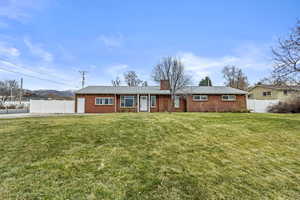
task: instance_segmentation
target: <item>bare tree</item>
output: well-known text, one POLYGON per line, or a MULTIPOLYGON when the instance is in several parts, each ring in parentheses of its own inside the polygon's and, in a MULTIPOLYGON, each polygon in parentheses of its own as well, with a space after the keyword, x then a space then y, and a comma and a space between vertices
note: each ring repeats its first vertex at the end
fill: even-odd
POLYGON ((284 82, 291 83, 296 83, 300 84, 300 20, 298 20, 296 24, 296 26, 291 32, 287 39, 280 39, 279 38, 277 47, 276 47, 272 49, 274 64, 274 66, 272 74, 272 78, 278 81, 274 81, 280 83, 284 82))
POLYGON ((5 82, 4 81, 0 81, 0 106, 3 106, 6 101, 8 100, 9 94, 9 90, 5 82))
POLYGON ((178 90, 183 89, 183 88, 190 83, 190 77, 188 77, 185 73, 184 66, 180 59, 179 59, 175 57, 166 57, 162 59, 160 63, 155 66, 153 72, 152 77, 154 81, 159 82, 162 80, 167 80, 169 83, 169 89, 171 96, 171 105, 170 112, 174 107, 174 102, 175 96, 178 90))
POLYGON ((9 98, 9 96, 11 101, 13 99, 11 98, 16 96, 18 91, 19 91, 19 86, 17 81, 15 80, 7 80, 3 81, 0 81, 0 105, 3 105, 9 98))
POLYGON ((222 71, 224 79, 226 80, 225 85, 231 87, 243 90, 247 90, 249 84, 248 81, 247 76, 243 73, 241 69, 240 69, 235 66, 225 66, 222 71))
POLYGON ((136 86, 140 85, 143 81, 139 79, 135 71, 129 71, 125 73, 124 72, 124 76, 125 82, 128 84, 126 85, 133 87, 131 86, 136 86))
POLYGON ((121 82, 120 78, 117 76, 116 79, 111 81, 112 85, 116 87, 116 86, 120 86, 121 82))
POLYGON ((288 78, 282 77, 281 78, 276 76, 272 73, 270 77, 266 77, 260 80, 255 84, 258 85, 263 85, 261 84, 270 85, 279 85, 283 86, 282 85, 286 86, 290 84, 290 80, 289 82, 288 78))

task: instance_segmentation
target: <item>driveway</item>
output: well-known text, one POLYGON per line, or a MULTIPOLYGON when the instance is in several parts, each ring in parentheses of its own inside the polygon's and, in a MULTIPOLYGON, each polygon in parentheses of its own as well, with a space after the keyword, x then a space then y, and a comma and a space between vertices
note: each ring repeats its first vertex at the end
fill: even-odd
POLYGON ((0 119, 9 119, 18 118, 35 117, 40 117, 57 116, 63 116, 80 115, 104 115, 100 113, 86 113, 82 114, 74 113, 63 114, 53 113, 48 114, 46 113, 15 113, 13 114, 0 114, 0 119))
POLYGON ((5 119, 18 118, 33 117, 40 117, 55 116, 71 115, 74 115, 72 114, 41 114, 25 113, 16 113, 14 114, 0 114, 0 119, 5 119))
POLYGON ((29 113, 29 109, 28 108, 25 108, 21 109, 0 109, 0 114, 10 114, 25 113, 29 113))

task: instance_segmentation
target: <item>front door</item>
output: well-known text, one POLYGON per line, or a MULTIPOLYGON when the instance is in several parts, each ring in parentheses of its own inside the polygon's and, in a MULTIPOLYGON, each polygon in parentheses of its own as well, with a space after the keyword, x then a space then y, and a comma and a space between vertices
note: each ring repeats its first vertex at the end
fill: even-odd
POLYGON ((77 98, 77 113, 85 113, 85 98, 77 98))
POLYGON ((147 107, 148 103, 148 99, 147 96, 140 96, 140 111, 142 112, 146 112, 148 109, 148 105, 147 107))

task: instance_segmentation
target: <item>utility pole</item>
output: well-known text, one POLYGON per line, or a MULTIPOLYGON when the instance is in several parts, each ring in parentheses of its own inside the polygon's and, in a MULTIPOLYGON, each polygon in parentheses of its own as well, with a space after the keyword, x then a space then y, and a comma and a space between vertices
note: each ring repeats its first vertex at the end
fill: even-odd
POLYGON ((11 86, 10 86, 10 101, 12 102, 13 91, 13 87, 11 86))
POLYGON ((23 78, 21 78, 20 84, 19 97, 19 102, 21 105, 22 100, 23 86, 23 78))
POLYGON ((81 73, 82 79, 82 88, 84 88, 85 82, 85 76, 87 72, 88 71, 79 71, 80 75, 81 73))

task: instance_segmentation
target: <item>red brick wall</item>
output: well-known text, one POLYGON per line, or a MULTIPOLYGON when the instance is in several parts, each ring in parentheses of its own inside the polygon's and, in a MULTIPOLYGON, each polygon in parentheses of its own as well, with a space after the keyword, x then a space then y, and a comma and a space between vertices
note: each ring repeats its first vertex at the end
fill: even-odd
MULTIPOLYGON (((173 111, 178 112, 216 112, 231 111, 235 111, 243 109, 246 109, 246 99, 245 95, 236 95, 236 101, 222 101, 221 95, 208 95, 208 101, 192 101, 192 95, 189 95, 186 100, 184 96, 180 96, 180 107, 173 110, 173 111)), ((95 97, 115 97, 115 95, 76 95, 75 101, 75 105, 77 105, 77 97, 85 97, 85 113, 108 113, 115 112, 115 105, 95 105, 95 97)), ((150 108, 151 112, 167 112, 171 103, 171 98, 167 95, 157 95, 156 99, 157 103, 156 107, 150 108)), ((117 112, 137 112, 137 107, 131 108, 120 108, 120 95, 117 95, 117 100, 113 102, 118 104, 116 105, 117 109, 117 112)), ((75 106, 75 110, 77 113, 77 106, 75 106)))
MULTIPOLYGON (((136 107, 132 108, 121 108, 120 105, 120 95, 116 95, 116 101, 115 99, 115 95, 103 95, 101 94, 97 95, 93 95, 88 94, 84 95, 76 95, 75 105, 75 110, 77 113, 77 98, 82 97, 86 98, 85 99, 85 112, 88 113, 110 113, 115 112, 115 102, 116 104, 116 108, 117 112, 135 112, 137 111, 136 107), (110 97, 114 98, 114 104, 112 105, 95 105, 95 98, 98 97, 110 97)), ((128 95, 130 95, 129 93, 128 95)), ((125 94, 124 96, 126 96, 125 94)))
MULTIPOLYGON (((158 97, 159 101, 158 108, 158 112, 166 112, 168 111, 170 106, 171 106, 171 97, 168 95, 159 95, 158 97)), ((179 112, 184 112, 186 109, 186 102, 183 96, 181 96, 180 99, 180 107, 178 108, 174 108, 174 110, 172 111, 179 112)))
POLYGON ((192 96, 193 95, 189 95, 187 98, 187 111, 190 112, 217 112, 236 111, 246 109, 246 96, 244 95, 236 95, 236 101, 222 101, 221 96, 223 95, 208 95, 208 101, 193 101, 192 96))
POLYGON ((170 84, 169 80, 160 80, 160 90, 169 90, 170 88, 170 84))
MULTIPOLYGON (((115 112, 115 105, 95 105, 95 98, 98 97, 110 97, 114 98, 114 95, 76 95, 76 101, 78 97, 84 97, 85 99, 85 112, 88 113, 108 113, 115 112)), ((115 99, 114 102, 115 104, 115 99)), ((76 104, 77 106, 77 101, 76 104)))

